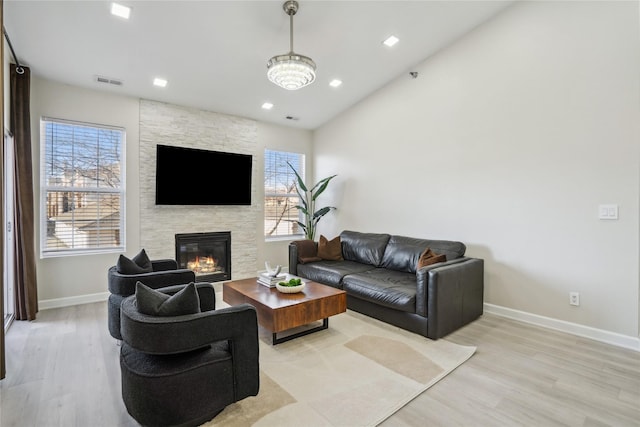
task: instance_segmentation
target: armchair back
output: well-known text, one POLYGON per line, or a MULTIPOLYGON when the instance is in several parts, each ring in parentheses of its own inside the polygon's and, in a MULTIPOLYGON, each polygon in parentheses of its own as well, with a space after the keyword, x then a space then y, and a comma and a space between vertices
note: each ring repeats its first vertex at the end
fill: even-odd
POLYGON ((177 261, 170 259, 161 259, 157 260, 151 260, 153 271, 147 273, 131 274, 123 274, 118 272, 115 265, 108 269, 108 289, 110 293, 108 301, 108 328, 112 337, 118 340, 122 339, 120 328, 120 305, 123 299, 135 293, 136 283, 139 281, 151 288, 155 289, 173 285, 184 284, 195 282, 195 273, 187 269, 177 269, 177 261))

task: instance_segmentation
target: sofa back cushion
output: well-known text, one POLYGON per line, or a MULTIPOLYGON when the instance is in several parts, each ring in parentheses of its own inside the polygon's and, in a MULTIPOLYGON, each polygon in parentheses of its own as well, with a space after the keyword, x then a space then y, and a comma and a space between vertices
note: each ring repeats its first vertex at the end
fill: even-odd
POLYGON ((337 236, 329 241, 324 235, 321 235, 318 242, 317 251, 317 256, 324 260, 339 261, 343 260, 340 236, 337 236))
POLYGON ((461 242, 441 240, 435 240, 421 239, 395 235, 390 237, 382 261, 382 267, 400 271, 415 273, 418 262, 422 253, 429 248, 438 255, 442 254, 446 254, 446 260, 450 260, 462 257, 466 250, 466 246, 461 242))
POLYGON ((346 230, 340 234, 340 238, 342 245, 342 255, 345 260, 368 264, 379 267, 382 261, 386 246, 390 238, 390 234, 370 233, 364 233, 346 230))

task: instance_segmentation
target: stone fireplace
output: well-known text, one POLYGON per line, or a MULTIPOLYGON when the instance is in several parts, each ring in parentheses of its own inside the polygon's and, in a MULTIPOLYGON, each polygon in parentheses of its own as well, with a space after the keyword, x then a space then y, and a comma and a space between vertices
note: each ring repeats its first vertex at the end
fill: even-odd
POLYGON ((176 258, 179 268, 186 268, 195 272, 197 282, 213 282, 226 281, 231 279, 231 233, 227 231, 222 232, 213 232, 178 234, 175 235, 175 246, 176 258))
MULTIPOLYGON (((257 169, 258 161, 253 162, 252 206, 199 206, 155 205, 155 174, 157 145, 161 144, 192 148, 234 152, 259 156, 257 132, 257 122, 253 120, 160 102, 140 99, 139 159, 140 203, 140 247, 144 247, 152 259, 176 259, 175 235, 181 233, 196 233, 229 231, 233 237, 231 244, 231 269, 226 272, 235 279, 255 277, 258 269, 257 227, 252 226, 263 216, 257 190, 263 184, 257 169)), ((225 186, 230 183, 218 183, 225 186)))

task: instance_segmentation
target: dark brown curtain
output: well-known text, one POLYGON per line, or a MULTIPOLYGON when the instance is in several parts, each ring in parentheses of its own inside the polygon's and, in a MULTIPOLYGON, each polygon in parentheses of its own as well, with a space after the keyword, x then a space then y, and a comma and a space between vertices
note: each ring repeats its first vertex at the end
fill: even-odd
POLYGON ((30 71, 28 67, 20 66, 24 70, 23 74, 18 73, 15 64, 10 65, 10 129, 14 136, 15 150, 15 239, 15 297, 16 301, 15 316, 16 320, 34 320, 38 311, 37 286, 35 259, 33 176, 32 171, 31 129, 30 118, 30 71))

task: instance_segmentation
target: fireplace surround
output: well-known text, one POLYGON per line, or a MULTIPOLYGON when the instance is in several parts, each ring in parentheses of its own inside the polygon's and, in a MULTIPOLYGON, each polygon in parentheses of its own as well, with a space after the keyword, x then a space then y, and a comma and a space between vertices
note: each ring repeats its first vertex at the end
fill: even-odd
POLYGON ((175 246, 176 258, 179 268, 186 268, 195 272, 197 282, 215 282, 231 280, 231 234, 228 230, 223 232, 210 232, 178 234, 175 235, 175 246))

